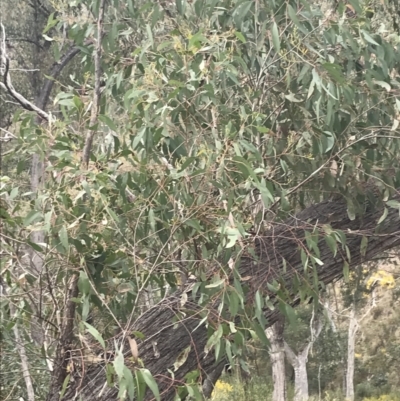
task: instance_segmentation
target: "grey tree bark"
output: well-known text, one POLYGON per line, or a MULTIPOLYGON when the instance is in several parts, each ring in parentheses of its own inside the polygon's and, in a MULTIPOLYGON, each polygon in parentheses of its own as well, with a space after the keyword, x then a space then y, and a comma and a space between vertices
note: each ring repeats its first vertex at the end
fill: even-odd
MULTIPOLYGON (((332 315, 332 310, 331 312, 328 297, 323 305, 326 311, 326 315, 327 319, 333 333, 337 334, 338 331, 332 315)), ((337 343, 339 350, 340 348, 341 360, 341 366, 343 367, 343 371, 342 388, 343 393, 345 393, 346 389, 346 377, 345 366, 344 355, 340 341, 337 338, 337 343)), ((333 286, 333 291, 335 294, 335 289, 333 286)))
POLYGON ((356 334, 358 330, 359 326, 357 321, 356 310, 354 303, 353 302, 351 309, 349 320, 348 337, 347 359, 346 382, 346 400, 353 401, 354 399, 354 379, 355 357, 355 352, 356 334))
MULTIPOLYGON (((298 281, 304 279, 304 269, 301 259, 300 248, 307 245, 304 238, 304 230, 313 228, 319 224, 326 224, 330 221, 332 229, 345 231, 351 259, 347 261, 347 255, 339 250, 335 257, 322 236, 319 241, 320 258, 325 264, 317 267, 319 281, 328 284, 342 277, 344 260, 348 262, 350 267, 354 267, 384 251, 400 245, 400 220, 398 210, 390 208, 386 219, 377 227, 377 223, 382 214, 382 207, 368 208, 365 214, 352 220, 348 219, 346 201, 335 199, 310 206, 300 213, 283 224, 276 225, 262 236, 252 239, 257 257, 256 261, 250 254, 243 255, 239 271, 241 277, 248 276, 249 296, 248 301, 251 302, 251 295, 258 289, 269 295, 271 300, 276 300, 275 295, 268 290, 267 283, 275 278, 280 277, 289 289, 295 276, 298 281), (361 257, 360 248, 362 236, 359 231, 369 236, 368 246, 365 256, 361 257), (282 264, 286 259, 286 269, 282 264)), ((157 382, 164 401, 172 401, 186 374, 198 368, 202 384, 208 377, 217 380, 218 375, 211 376, 216 366, 213 352, 205 353, 205 347, 207 340, 207 328, 199 314, 202 308, 194 301, 191 293, 194 283, 190 281, 183 291, 179 291, 163 300, 147 311, 128 329, 144 333, 144 340, 138 340, 139 357, 152 373, 157 382), (191 349, 186 361, 175 373, 173 379, 168 372, 179 355, 190 345, 191 349), (185 315, 181 309, 182 292, 188 293, 188 300, 185 305, 185 315)), ((85 366, 85 370, 76 372, 62 401, 71 401, 77 397, 84 401, 95 401, 117 400, 118 389, 106 386, 104 363, 85 366)), ((278 312, 267 309, 263 312, 271 326, 277 321, 278 312)), ((130 356, 129 344, 123 342, 125 355, 130 356)), ((124 338, 122 334, 116 341, 120 347, 124 338)), ((400 201, 400 191, 392 198, 400 201)), ((213 315, 212 306, 208 305, 209 315, 213 315)), ((153 397, 149 392, 144 399, 149 400, 153 397)), ((293 296, 293 305, 299 301, 293 296)), ((51 401, 59 400, 55 396, 51 401)), ((113 348, 113 342, 108 347, 113 348)))
POLYGON ((306 343, 302 350, 296 355, 289 345, 284 340, 284 347, 287 358, 289 362, 294 369, 295 378, 294 389, 294 401, 304 401, 309 399, 309 394, 307 368, 308 355, 313 344, 316 340, 321 332, 323 325, 321 320, 319 319, 316 324, 316 327, 313 326, 314 314, 310 324, 311 334, 310 340, 306 343))
POLYGON ((285 349, 287 358, 291 365, 293 366, 295 379, 294 386, 294 401, 303 401, 308 400, 309 396, 308 381, 307 368, 308 350, 307 346, 303 351, 296 355, 286 342, 285 344, 285 349))
POLYGON ((356 335, 358 330, 360 326, 360 322, 367 316, 376 305, 374 291, 372 291, 371 296, 371 304, 370 306, 361 317, 357 317, 357 303, 353 300, 349 317, 348 338, 347 357, 346 380, 346 400, 350 401, 354 401, 355 394, 354 389, 354 381, 355 361, 355 357, 356 335))
POLYGON ((266 335, 270 342, 270 356, 272 367, 273 386, 274 384, 272 400, 275 401, 286 401, 286 383, 285 360, 285 348, 283 335, 284 327, 284 318, 282 317, 270 327, 266 329, 266 335))

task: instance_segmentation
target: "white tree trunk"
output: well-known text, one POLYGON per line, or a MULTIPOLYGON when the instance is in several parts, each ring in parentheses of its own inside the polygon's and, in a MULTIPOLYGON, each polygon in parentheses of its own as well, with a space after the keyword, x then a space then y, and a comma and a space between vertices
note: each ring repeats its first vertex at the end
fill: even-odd
MULTIPOLYGON (((38 154, 34 154, 32 158, 31 171, 31 189, 34 200, 37 195, 41 186, 44 172, 43 165, 38 154)), ((39 316, 32 316, 31 321, 31 339, 39 346, 43 346, 45 341, 44 334, 44 329, 39 316)), ((31 272, 34 276, 38 277, 42 274, 44 265, 44 255, 41 253, 36 251, 31 247, 29 251, 30 257, 30 264, 31 272)), ((39 244, 45 243, 45 231, 32 231, 30 240, 31 239, 32 243, 39 244)), ((42 284, 40 281, 40 287, 42 284)))
POLYGON ((311 342, 308 343, 303 350, 297 356, 285 341, 285 350, 288 360, 293 367, 295 376, 294 390, 295 392, 294 397, 294 401, 306 401, 309 397, 308 382, 307 369, 307 364, 308 354, 311 347, 311 342))
MULTIPOLYGON (((339 350, 340 348, 340 352, 341 358, 340 356, 341 365, 343 369, 342 378, 342 389, 343 395, 346 391, 346 373, 345 366, 344 353, 339 339, 337 337, 337 343, 339 350)), ((337 336, 338 330, 337 330, 329 303, 329 299, 327 298, 324 304, 323 304, 326 311, 326 315, 327 317, 333 333, 337 336)), ((335 300, 336 298, 335 287, 333 284, 333 292, 335 296, 335 300)))
POLYGON ((355 350, 356 334, 359 327, 357 320, 356 313, 356 309, 354 303, 351 309, 350 316, 348 334, 348 342, 347 359, 346 382, 346 400, 353 401, 354 399, 354 379, 355 357, 355 350))
POLYGON ((295 390, 294 401, 301 401, 308 400, 309 395, 307 368, 308 352, 309 350, 307 346, 297 357, 297 363, 295 368, 294 366, 295 376, 295 390))
POLYGON ((277 322, 271 327, 266 329, 266 335, 270 342, 270 356, 272 367, 273 385, 274 385, 272 401, 286 401, 286 385, 285 362, 285 355, 283 335, 284 323, 283 319, 277 322))
POLYGON ((284 340, 284 347, 287 358, 290 363, 294 369, 295 379, 295 388, 294 401, 306 401, 309 397, 308 381, 307 370, 307 364, 309 352, 314 342, 315 342, 322 330, 323 325, 320 319, 317 323, 317 327, 313 328, 314 313, 310 323, 311 333, 311 337, 307 344, 306 344, 303 349, 297 356, 289 345, 284 340))

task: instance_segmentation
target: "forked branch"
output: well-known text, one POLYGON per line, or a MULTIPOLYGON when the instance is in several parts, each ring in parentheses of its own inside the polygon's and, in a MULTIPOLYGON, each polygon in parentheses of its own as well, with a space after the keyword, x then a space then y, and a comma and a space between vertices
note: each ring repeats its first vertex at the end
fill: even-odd
POLYGON ((2 32, 1 49, 1 67, 3 71, 3 82, 0 82, 0 86, 16 100, 24 109, 35 112, 39 116, 43 119, 49 122, 53 119, 51 116, 33 103, 28 100, 15 90, 14 86, 13 86, 9 71, 10 69, 10 60, 7 54, 6 42, 6 38, 4 25, 0 22, 2 32))

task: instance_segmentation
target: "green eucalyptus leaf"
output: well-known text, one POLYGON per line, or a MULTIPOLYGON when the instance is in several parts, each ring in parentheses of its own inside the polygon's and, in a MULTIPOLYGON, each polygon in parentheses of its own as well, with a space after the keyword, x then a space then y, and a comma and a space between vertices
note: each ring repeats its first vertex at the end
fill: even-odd
POLYGON ((273 21, 271 30, 273 46, 274 46, 276 52, 279 53, 280 51, 280 43, 279 32, 278 27, 275 21, 273 21))
POLYGON ((157 401, 160 401, 160 395, 157 383, 156 382, 150 371, 147 369, 141 369, 141 372, 145 382, 152 392, 154 396, 157 401))

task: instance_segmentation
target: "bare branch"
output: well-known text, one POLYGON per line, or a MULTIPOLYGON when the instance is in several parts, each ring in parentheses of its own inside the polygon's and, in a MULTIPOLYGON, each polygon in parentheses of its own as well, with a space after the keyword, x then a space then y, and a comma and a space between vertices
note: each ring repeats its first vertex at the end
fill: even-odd
MULTIPOLYGON (((59 61, 54 63, 49 74, 50 78, 48 78, 44 84, 39 97, 37 101, 37 106, 41 108, 42 110, 46 109, 47 103, 56 78, 57 78, 63 69, 73 57, 74 57, 80 52, 80 48, 76 46, 71 46, 67 52, 61 57, 59 61)), ((87 45, 93 42, 89 40, 84 43, 87 45)))
MULTIPOLYGON (((60 59, 60 60, 54 63, 49 74, 49 78, 47 78, 36 102, 36 105, 29 101, 15 90, 12 84, 11 78, 9 74, 10 68, 10 61, 7 55, 6 48, 5 30, 3 24, 1 24, 3 35, 3 39, 1 45, 1 59, 4 70, 4 82, 0 82, 0 86, 10 94, 24 109, 36 112, 38 116, 47 121, 51 121, 50 115, 44 111, 46 108, 54 82, 64 68, 69 62, 74 57, 80 52, 80 48, 76 46, 71 46, 65 54, 60 59)), ((90 38, 89 40, 85 41, 85 45, 89 45, 93 42, 90 38)))
POLYGON ((36 112, 41 118, 47 121, 51 121, 52 119, 50 115, 25 98, 19 93, 15 89, 13 86, 10 75, 9 76, 10 61, 7 55, 6 43, 5 38, 5 29, 3 24, 1 22, 1 26, 3 37, 1 43, 1 62, 3 66, 4 70, 4 75, 3 82, 0 82, 0 86, 8 92, 21 106, 27 110, 36 112))
POLYGON ((33 69, 17 68, 13 68, 8 71, 14 71, 29 72, 38 72, 41 70, 37 69, 33 69))
POLYGON ((6 133, 4 137, 0 137, 0 142, 9 142, 11 140, 16 138, 16 136, 14 135, 9 131, 5 129, 0 127, 0 130, 4 131, 6 133))
MULTIPOLYGON (((23 38, 9 38, 11 39, 7 39, 6 42, 10 42, 14 41, 25 42, 33 44, 38 47, 42 50, 44 50, 43 46, 39 43, 31 39, 23 38)), ((10 46, 12 46, 11 44, 10 46)))

